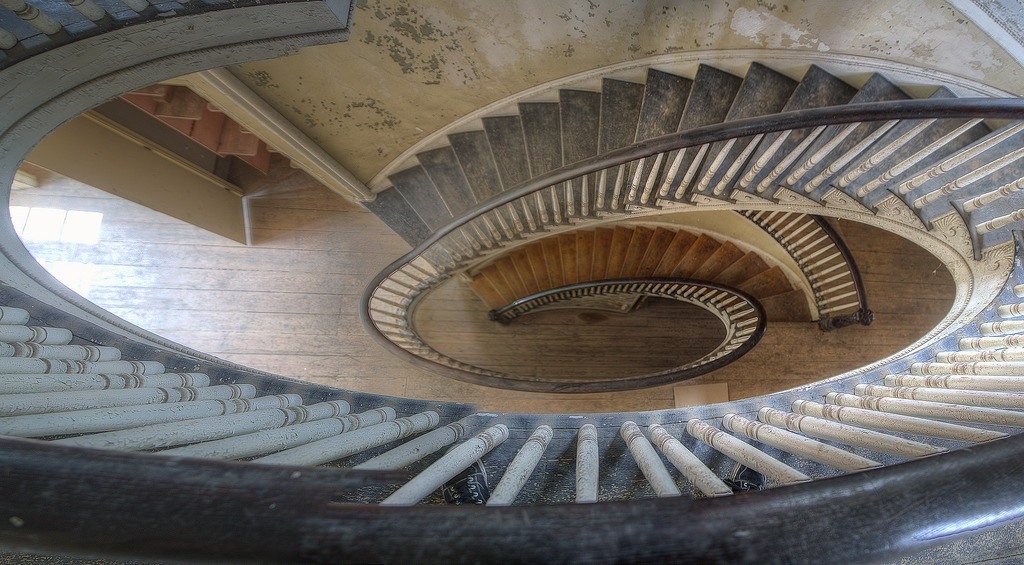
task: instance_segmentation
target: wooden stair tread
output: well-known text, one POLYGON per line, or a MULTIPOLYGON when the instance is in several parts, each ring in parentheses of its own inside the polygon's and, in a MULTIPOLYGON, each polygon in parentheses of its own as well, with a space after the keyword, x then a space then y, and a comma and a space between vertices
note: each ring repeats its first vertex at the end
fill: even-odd
POLYGON ((737 287, 743 282, 755 276, 760 273, 769 269, 769 265, 755 252, 748 252, 742 257, 730 265, 716 276, 714 281, 727 286, 737 287))
POLYGON ((737 287, 741 290, 760 300, 764 298, 772 296, 793 290, 792 286, 788 279, 779 267, 775 266, 745 281, 737 287))
POLYGON ((701 234, 688 249, 686 253, 671 275, 672 277, 681 278, 690 278, 711 255, 717 250, 721 243, 707 235, 701 234))
POLYGON ((714 280, 721 272, 740 259, 746 254, 731 242, 726 241, 719 246, 701 265, 690 277, 700 280, 714 280))

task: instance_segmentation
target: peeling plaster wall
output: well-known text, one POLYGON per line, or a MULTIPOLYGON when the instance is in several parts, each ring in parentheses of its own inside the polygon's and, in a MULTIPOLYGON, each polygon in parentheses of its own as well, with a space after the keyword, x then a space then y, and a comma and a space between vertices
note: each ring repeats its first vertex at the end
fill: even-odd
POLYGON ((864 56, 940 70, 1013 92, 1024 92, 1024 69, 951 5, 937 0, 873 0, 838 3, 809 0, 674 2, 579 2, 575 0, 553 0, 504 3, 482 0, 424 4, 403 0, 358 0, 350 42, 307 49, 296 56, 233 67, 232 71, 365 183, 409 146, 448 123, 480 107, 542 83, 611 64, 658 55, 722 49, 764 48, 864 56))

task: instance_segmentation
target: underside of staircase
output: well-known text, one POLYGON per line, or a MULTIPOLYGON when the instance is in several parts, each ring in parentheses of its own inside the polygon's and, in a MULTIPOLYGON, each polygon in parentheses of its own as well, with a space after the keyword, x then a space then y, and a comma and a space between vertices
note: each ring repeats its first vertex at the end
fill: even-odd
MULTIPOLYGON (((808 247, 836 239, 808 216, 851 218, 913 238, 946 262, 959 287, 952 312, 936 329, 903 351, 859 370, 758 398, 672 410, 594 414, 482 413, 465 404, 374 395, 299 382, 226 363, 129 325, 67 291, 32 260, 8 224, 0 228, 4 283, 0 298, 0 548, 56 555, 206 561, 612 561, 834 562, 889 559, 985 528, 1019 522, 1024 502, 1015 484, 1024 468, 1024 274, 1020 242, 1024 104, 1017 100, 958 100, 941 87, 927 100, 913 100, 879 74, 855 87, 812 65, 798 81, 753 62, 742 78, 702 64, 690 78, 650 68, 644 84, 606 77, 600 90, 559 89, 556 102, 521 101, 401 163, 369 207, 415 248, 373 278, 360 307, 368 331, 397 356, 471 382, 508 378, 438 353, 417 334, 414 313, 420 301, 445 282, 465 275, 489 307, 574 284, 653 277, 631 292, 655 295, 683 279, 698 282, 690 292, 718 300, 734 286, 755 301, 815 303, 807 318, 844 314, 850 324, 869 317, 841 247, 808 247), (769 232, 805 280, 796 283, 760 253, 684 226, 667 228, 656 216, 720 208, 769 232), (471 467, 489 476, 490 495, 444 496, 443 486, 471 467)), ((23 26, 44 21, 24 4, 17 5, 18 26, 3 26, 1 84, 18 85, 0 96, 0 183, 8 187, 22 158, 45 133, 94 104, 178 73, 293 52, 299 46, 341 40, 336 6, 318 2, 140 7, 126 20, 89 1, 75 4, 75 24, 28 34, 23 26), (64 77, 67 58, 87 57, 90 63, 64 77), (136 44, 144 37, 150 49, 112 49, 136 44)), ((722 301, 719 311, 735 314, 757 308, 722 301)))

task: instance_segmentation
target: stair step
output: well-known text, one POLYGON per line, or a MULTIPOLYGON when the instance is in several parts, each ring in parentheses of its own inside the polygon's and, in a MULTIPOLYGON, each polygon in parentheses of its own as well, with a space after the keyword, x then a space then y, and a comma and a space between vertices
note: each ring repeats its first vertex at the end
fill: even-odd
POLYGON ((595 230, 594 247, 594 258, 591 276, 593 280, 600 280, 608 278, 607 272, 610 254, 615 231, 609 228, 598 228, 595 230))
MULTIPOLYGON (((780 184, 801 194, 808 194, 812 199, 817 200, 832 188, 825 181, 818 182, 818 176, 830 167, 836 167, 836 160, 847 154, 866 138, 882 128, 888 127, 886 123, 876 121, 856 124, 844 124, 826 127, 817 138, 786 173, 778 179, 780 184)), ((903 91, 879 74, 873 74, 864 85, 850 101, 850 104, 897 100, 901 100, 909 98, 903 91)))
POLYGON ((686 231, 679 231, 675 235, 672 241, 666 249, 653 273, 654 277, 667 277, 673 274, 685 256, 691 245, 697 240, 698 237, 686 231))
POLYGON ((448 136, 453 152, 477 203, 489 200, 503 191, 502 183, 486 131, 472 131, 453 134, 448 136))
POLYGON ((769 265, 755 252, 748 252, 741 257, 715 276, 714 281, 727 286, 736 287, 746 280, 765 270, 769 269, 769 265))
MULTIPOLYGON (((789 166, 786 159, 791 156, 795 159, 794 150, 810 136, 812 129, 790 131, 766 134, 753 158, 749 160, 739 177, 738 189, 755 194, 772 193, 775 187, 775 181, 789 166)), ((856 89, 819 67, 812 65, 801 80, 783 109, 785 112, 806 109, 840 105, 848 103, 856 93, 856 89)))
POLYGON ((681 278, 692 278, 693 275, 700 267, 721 245, 721 243, 707 235, 701 234, 697 238, 689 247, 681 260, 674 270, 671 276, 681 278))
MULTIPOLYGON (((527 151, 521 116, 511 116, 487 117, 482 120, 501 184, 501 191, 507 190, 531 179, 530 163, 527 151)), ((540 217, 535 197, 525 199, 523 204, 528 210, 530 215, 537 221, 540 217)))
MULTIPOLYGON (((743 79, 701 63, 698 68, 680 123, 679 132, 724 121, 741 86, 743 79)), ((666 169, 658 193, 658 197, 679 201, 686 200, 685 189, 689 182, 686 177, 692 179, 697 173, 689 171, 697 159, 696 168, 703 163, 702 157, 706 150, 702 151, 696 147, 684 150, 669 152, 664 161, 666 169)))
MULTIPOLYGON (((530 165, 530 178, 536 177, 562 166, 562 124, 558 102, 527 102, 519 105, 519 115, 523 125, 523 138, 526 143, 526 152, 530 165)), ((565 213, 565 190, 547 189, 541 194, 546 206, 552 207, 548 210, 549 221, 554 224, 564 223, 565 213), (557 219, 555 213, 557 208, 557 219)))
MULTIPOLYGON (((643 84, 607 79, 602 82, 601 127, 598 153, 603 154, 611 150, 632 144, 636 139, 638 123, 644 98, 645 88, 643 84)), ((616 193, 616 182, 625 177, 625 166, 618 166, 604 173, 603 177, 599 177, 594 204, 596 210, 607 211, 612 209, 612 202, 614 195, 623 193, 620 185, 616 193)))
MULTIPOLYGON (((562 164, 574 163, 597 155, 601 113, 601 93, 575 90, 560 90, 559 95, 560 120, 562 139, 562 164)), ((575 217, 592 215, 596 198, 596 174, 590 174, 584 179, 574 179, 565 183, 566 197, 566 207, 563 213, 575 217)))
POLYGON ((811 310, 808 304, 806 295, 802 290, 795 289, 772 295, 760 297, 758 299, 765 311, 768 320, 781 322, 807 322, 813 320, 811 310))
POLYGON ((638 226, 633 229, 633 233, 628 246, 619 275, 620 278, 634 278, 640 266, 655 231, 654 229, 642 226, 638 226))
MULTIPOLYGON (((724 121, 730 121, 765 115, 781 111, 791 97, 797 86, 797 82, 760 64, 752 63, 747 72, 724 121)), ((754 136, 714 143, 707 153, 704 164, 692 181, 691 190, 716 197, 727 196, 732 185, 738 181, 739 173, 752 152, 751 144, 756 146, 761 136, 754 136)))
POLYGON ((683 230, 673 230, 661 227, 656 227, 654 232, 646 249, 638 267, 635 272, 634 276, 641 278, 653 277, 656 269, 678 233, 684 233, 683 230))
POLYGON ((433 232, 450 222, 453 217, 451 212, 427 173, 420 165, 399 172, 389 176, 394 188, 400 193, 429 229, 433 232))
POLYGON ((726 241, 719 246, 700 266, 690 277, 699 280, 703 280, 714 281, 720 273, 740 259, 746 254, 730 242, 726 241))
POLYGON ((580 230, 576 232, 576 238, 577 280, 580 282, 588 282, 592 280, 592 275, 595 251, 595 232, 587 230, 580 230))
POLYGON ((787 277, 778 266, 775 266, 745 281, 737 287, 741 290, 760 300, 772 296, 791 291, 793 288, 787 277))
POLYGON ((451 146, 446 146, 417 154, 417 158, 424 170, 444 202, 452 216, 456 216, 473 207, 476 202, 476 197, 463 171, 455 152, 451 146))

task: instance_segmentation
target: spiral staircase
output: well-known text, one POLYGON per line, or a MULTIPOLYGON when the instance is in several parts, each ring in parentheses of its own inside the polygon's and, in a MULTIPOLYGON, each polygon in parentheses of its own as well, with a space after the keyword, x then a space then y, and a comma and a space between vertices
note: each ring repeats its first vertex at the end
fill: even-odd
MULTIPOLYGON (((941 87, 930 99, 912 100, 885 77, 873 75, 858 89, 814 66, 798 81, 753 62, 743 78, 703 65, 689 78, 651 68, 645 84, 605 76, 600 91, 560 89, 557 102, 521 100, 395 165, 388 188, 366 205, 415 247, 372 280, 362 305, 366 329, 397 356, 456 378, 487 384, 530 381, 460 361, 432 348, 416 331, 415 307, 445 282, 507 259, 523 287, 517 292, 477 283, 495 304, 605 280, 630 296, 669 294, 764 301, 793 290, 745 284, 772 269, 741 270, 746 252, 701 271, 714 252, 678 271, 688 253, 679 244, 676 263, 665 259, 677 230, 657 257, 634 251, 635 268, 609 275, 606 261, 574 262, 576 279, 524 274, 532 249, 571 233, 575 258, 586 235, 625 229, 654 241, 659 215, 702 209, 727 210, 768 230, 797 266, 793 276, 811 319, 838 316, 870 321, 851 260, 835 248, 811 246, 809 216, 843 218, 871 224, 913 239, 945 262, 958 286, 953 307, 943 323, 900 353, 853 372, 764 397, 683 409, 607 414, 491 414, 464 404, 378 396, 294 381, 226 363, 132 327, 64 289, 32 259, 5 222, 0 317, 0 547, 10 551, 126 558, 265 561, 877 561, 1024 517, 1024 498, 1015 487, 1024 447, 1024 266, 1019 257, 1024 148, 1024 104, 1014 99, 959 99, 941 87), (440 504, 439 486, 479 459, 495 481, 487 507, 440 504), (765 476, 768 490, 736 494, 724 482, 737 462, 765 476), (691 291, 677 277, 700 275, 691 291)), ((9 187, 26 152, 56 126, 104 100, 163 78, 345 39, 348 11, 319 2, 145 4, 67 3, 47 12, 14 0, 3 5, 0 135, 0 184, 9 187)))

